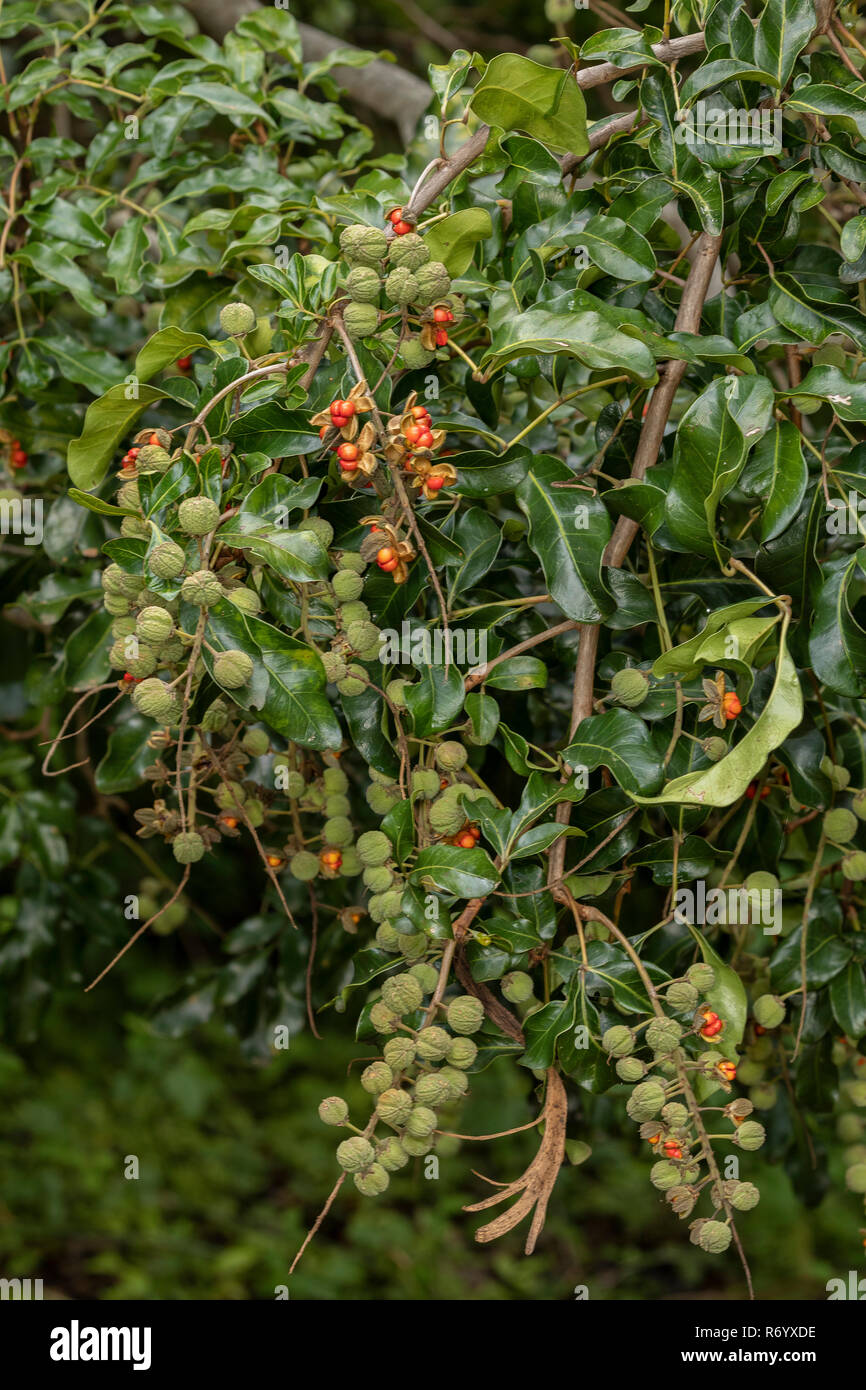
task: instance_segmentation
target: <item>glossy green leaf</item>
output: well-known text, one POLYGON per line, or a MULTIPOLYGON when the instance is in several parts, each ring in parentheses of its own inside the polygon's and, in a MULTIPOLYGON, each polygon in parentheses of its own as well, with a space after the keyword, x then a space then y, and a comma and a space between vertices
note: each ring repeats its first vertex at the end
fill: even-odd
POLYGON ((435 888, 466 899, 487 896, 498 883, 499 875, 485 851, 480 848, 464 849, 439 843, 432 848, 420 850, 409 880, 424 887, 429 883, 435 888))
POLYGON ((756 64, 772 74, 778 87, 784 87, 790 78, 796 59, 809 41, 816 26, 816 18, 813 0, 767 0, 755 30, 754 55, 756 64))
POLYGON ((433 260, 443 262, 453 278, 464 274, 471 265, 477 243, 486 240, 493 231, 489 213, 483 208, 467 208, 454 213, 435 223, 426 233, 424 239, 433 260))
POLYGON ((622 371, 643 384, 650 384, 657 377, 652 354, 645 345, 619 331, 596 311, 552 312, 539 306, 516 315, 512 312, 495 325, 491 346, 483 361, 507 362, 527 354, 546 354, 569 353, 594 370, 622 371))
POLYGON ((158 331, 149 338, 137 355, 135 364, 134 375, 141 381, 146 381, 166 367, 175 363, 179 358, 188 356, 201 349, 211 349, 212 346, 208 339, 197 333, 192 333, 174 326, 169 326, 158 331))
POLYGON ((749 618, 767 604, 767 599, 754 598, 723 607, 710 614, 703 628, 692 637, 657 658, 652 667, 653 675, 660 678, 670 674, 681 674, 694 672, 701 664, 700 652, 706 645, 708 640, 716 634, 725 632, 730 624, 749 618))
POLYGON ((470 104, 480 120, 508 131, 521 131, 557 151, 583 156, 588 150, 585 102, 580 89, 567 71, 544 66, 515 54, 503 53, 491 60, 473 91, 470 104))
POLYGON ((548 668, 541 659, 527 655, 511 657, 493 668, 485 679, 485 684, 492 688, 511 691, 545 688, 548 682, 548 668))
POLYGON ((527 1048, 520 1060, 520 1064, 534 1070, 542 1070, 552 1065, 555 1056, 557 1040, 564 1034, 574 1028, 576 1020, 576 1011, 580 985, 576 975, 570 983, 568 994, 564 1000, 553 1000, 531 1015, 526 1021, 523 1029, 527 1048))
MULTIPOLYGON (((813 918, 808 925, 806 955, 806 984, 808 989, 815 989, 827 984, 844 970, 852 957, 852 946, 836 932, 834 925, 813 918)), ((801 955, 802 925, 783 940, 773 955, 771 963, 771 979, 773 990, 782 994, 801 988, 802 980, 801 955)))
POLYGON ((671 533, 685 549, 707 556, 716 555, 723 564, 729 552, 717 537, 716 515, 719 504, 737 481, 746 459, 747 445, 742 431, 727 407, 728 379, 718 378, 691 405, 680 423, 674 447, 674 473, 667 501, 665 517, 671 533))
MULTIPOLYGON (((340 727, 325 693, 325 676, 318 653, 309 646, 280 631, 262 619, 243 613, 224 598, 208 611, 207 640, 217 651, 235 649, 246 652, 254 661, 254 674, 248 686, 227 692, 229 697, 244 708, 255 710, 274 731, 305 747, 322 749, 339 747, 342 739, 340 727)), ((213 657, 206 647, 202 655, 209 671, 213 672, 213 657)), ((194 619, 197 610, 190 610, 190 617, 194 619)))
POLYGON ((579 724, 575 738, 563 752, 563 757, 571 768, 585 767, 590 771, 602 766, 607 768, 627 792, 652 792, 661 786, 664 776, 662 759, 654 744, 647 725, 636 713, 622 709, 612 709, 603 714, 590 716, 579 724))
POLYGON ((703 772, 686 774, 669 782, 658 796, 630 795, 640 804, 674 804, 713 807, 729 806, 741 797, 749 784, 761 769, 772 751, 780 746, 801 721, 803 712, 803 698, 796 667, 782 639, 776 666, 776 675, 768 702, 748 731, 724 758, 703 772))
POLYGON ((108 746, 105 754, 95 769, 95 781, 97 789, 104 795, 113 795, 134 790, 140 785, 145 769, 154 763, 157 754, 147 743, 153 732, 153 721, 134 714, 114 729, 108 742, 108 746))
POLYGON ((866 578, 857 558, 853 557, 845 563, 837 563, 831 568, 825 566, 823 582, 815 597, 815 615, 809 638, 809 650, 812 666, 820 680, 840 694, 859 697, 866 693, 866 633, 852 612, 856 600, 863 591, 866 578))
POLYGON ((535 457, 529 474, 516 490, 517 502, 529 522, 529 542, 541 562, 549 592, 567 617, 582 622, 598 622, 614 606, 601 577, 602 554, 610 536, 610 519, 600 500, 573 486, 573 473, 561 462, 549 455, 535 457))
POLYGON ((586 250, 591 260, 608 275, 629 282, 644 282, 653 278, 656 268, 656 259, 650 244, 641 234, 609 213, 588 219, 579 235, 579 242, 586 250))
POLYGON ((740 486, 746 493, 760 497, 763 503, 760 526, 760 537, 763 542, 771 540, 785 530, 799 511, 808 482, 808 466, 804 457, 799 432, 794 425, 786 421, 774 421, 772 427, 759 441, 740 478, 740 486))
POLYGON ((829 994, 834 1017, 847 1038, 854 1041, 866 1034, 866 975, 863 964, 859 961, 851 961, 846 968, 831 980, 829 994))
POLYGON ((129 386, 120 383, 91 404, 86 411, 81 435, 70 442, 67 457, 69 475, 74 485, 84 490, 90 490, 101 482, 118 447, 132 432, 138 418, 146 408, 166 398, 166 391, 147 385, 138 386, 132 394, 129 386))
POLYGON ((747 997, 743 983, 736 971, 723 960, 701 932, 690 924, 689 929, 700 949, 704 962, 712 967, 715 973, 715 981, 711 990, 703 996, 704 1001, 725 1021, 725 1027, 721 1035, 713 1039, 712 1047, 733 1061, 738 1059, 738 1045, 743 1039, 748 1011, 747 997))

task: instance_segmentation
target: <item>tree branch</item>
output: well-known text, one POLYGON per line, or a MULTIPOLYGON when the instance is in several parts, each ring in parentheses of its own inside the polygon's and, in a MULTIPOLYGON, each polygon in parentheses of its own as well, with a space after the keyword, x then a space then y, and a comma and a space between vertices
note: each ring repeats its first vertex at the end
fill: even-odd
MULTIPOLYGON (((656 461, 676 390, 688 365, 683 361, 668 361, 660 370, 660 379, 651 396, 631 470, 631 480, 641 480, 656 461)), ((703 306, 722 241, 722 237, 701 233, 675 323, 675 331, 695 333, 699 331, 703 306)), ((582 624, 580 628, 579 656, 574 676, 570 735, 572 738, 580 723, 592 713, 595 666, 600 630, 598 625, 582 624)), ((638 523, 621 515, 605 551, 604 560, 609 567, 620 568, 639 527, 638 523)), ((553 845, 549 858, 548 879, 552 884, 562 878, 566 848, 565 836, 553 845)), ((568 825, 572 803, 564 802, 557 807, 555 818, 559 824, 568 825)))

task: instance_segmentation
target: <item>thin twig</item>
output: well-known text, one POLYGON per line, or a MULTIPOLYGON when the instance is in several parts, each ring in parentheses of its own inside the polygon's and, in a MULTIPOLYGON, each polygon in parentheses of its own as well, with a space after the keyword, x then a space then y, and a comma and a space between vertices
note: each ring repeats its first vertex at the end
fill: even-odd
POLYGON ((91 983, 86 987, 84 992, 89 992, 107 975, 152 923, 160 917, 180 896, 190 875, 190 865, 186 865, 179 883, 172 895, 130 938, 110 962, 91 983))

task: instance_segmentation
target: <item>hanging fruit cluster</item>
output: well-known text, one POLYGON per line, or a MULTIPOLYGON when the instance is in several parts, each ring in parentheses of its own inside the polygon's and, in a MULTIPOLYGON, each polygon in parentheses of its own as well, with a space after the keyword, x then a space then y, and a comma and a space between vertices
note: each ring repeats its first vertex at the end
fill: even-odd
POLYGON ((354 1130, 353 1136, 342 1141, 335 1152, 338 1165, 349 1173, 362 1195, 378 1196, 389 1186, 390 1174, 405 1166, 409 1159, 431 1153, 440 1134, 441 1112, 468 1092, 466 1069, 473 1065, 478 1050, 470 1035, 478 1031, 484 1020, 484 1006, 472 995, 457 995, 446 1002, 435 998, 440 973, 430 964, 418 963, 386 980, 369 1011, 370 1022, 378 1034, 386 1039, 381 1057, 371 1062, 361 1074, 361 1084, 374 1099, 374 1111, 363 1131, 350 1123, 348 1104, 339 1096, 328 1097, 319 1105, 319 1116, 325 1124, 354 1130))
POLYGON ((411 224, 402 220, 402 209, 394 209, 388 220, 391 238, 378 228, 357 224, 346 227, 341 234, 340 249, 348 269, 343 288, 349 302, 343 310, 343 320, 350 337, 357 341, 381 335, 379 330, 398 331, 400 365, 413 371, 430 365, 437 350, 449 346, 449 329, 463 318, 462 300, 451 292, 451 279, 445 264, 432 258, 428 246, 411 224))
POLYGON ((744 1150, 755 1150, 764 1143, 764 1126, 748 1118, 754 1109, 752 1102, 740 1097, 723 1106, 700 1106, 696 1094, 701 1079, 713 1090, 730 1091, 738 1066, 713 1049, 700 1050, 698 1039, 708 1042, 723 1036, 726 1021, 707 1003, 699 1004, 699 996, 713 993, 717 976, 712 966, 698 962, 664 988, 664 1008, 634 1027, 617 1023, 602 1034, 602 1047, 614 1061, 618 1078, 634 1086, 625 1107, 630 1118, 640 1124, 640 1136, 647 1141, 656 1158, 649 1179, 681 1219, 689 1217, 706 1187, 717 1216, 696 1218, 690 1225, 691 1240, 709 1253, 722 1253, 731 1242, 733 1211, 747 1211, 757 1204, 760 1194, 753 1183, 721 1178, 704 1120, 712 1113, 731 1123, 730 1142, 744 1150))

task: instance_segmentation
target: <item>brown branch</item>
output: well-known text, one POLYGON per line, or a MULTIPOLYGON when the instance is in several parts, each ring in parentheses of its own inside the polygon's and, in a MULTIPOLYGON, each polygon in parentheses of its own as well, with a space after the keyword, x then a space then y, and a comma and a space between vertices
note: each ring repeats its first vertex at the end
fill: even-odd
POLYGON ((456 152, 441 165, 421 187, 416 189, 410 200, 403 209, 403 217, 409 221, 415 221, 420 213, 433 203, 445 189, 483 153, 489 136, 489 127, 485 125, 479 128, 456 152))
POLYGON ((843 63, 859 82, 863 82, 864 78, 862 73, 860 73, 848 55, 845 49, 834 31, 835 26, 832 28, 829 27, 824 30, 826 36, 829 40, 843 63))
POLYGON ((524 1248, 526 1256, 532 1254, 544 1224, 548 1202, 565 1155, 567 1104, 565 1088, 555 1068, 549 1067, 546 1074, 547 1087, 543 1115, 545 1131, 537 1154, 521 1177, 486 1199, 464 1207, 464 1211, 473 1212, 486 1210, 522 1193, 510 1208, 476 1231, 475 1241, 486 1244, 511 1231, 535 1207, 534 1214, 524 1248))
POLYGON ((465 955, 465 948, 461 940, 456 946, 454 957, 454 967, 456 976, 465 989, 482 1003, 486 1015, 504 1033, 522 1046, 526 1043, 523 1031, 518 1020, 485 985, 474 980, 465 955))
POLYGON ((572 620, 568 620, 539 632, 515 645, 467 675, 464 682, 465 689, 469 691, 486 680, 492 670, 507 660, 559 635, 576 628, 578 624, 572 620))
POLYGON ((305 346, 297 355, 297 361, 306 361, 308 365, 307 370, 300 379, 298 384, 303 390, 308 391, 333 335, 333 326, 330 322, 326 322, 313 343, 305 346))
MULTIPOLYGON (((668 361, 659 370, 660 379, 651 396, 631 470, 631 480, 642 480, 648 469, 656 462, 676 390, 688 365, 683 361, 668 361)), ((703 305, 721 245, 721 237, 702 233, 681 300, 675 324, 675 331, 694 333, 699 331, 703 305)), ((574 677, 570 737, 574 736, 577 726, 592 713, 595 665, 599 636, 599 625, 581 624, 580 629, 580 648, 574 677)), ((620 568, 640 525, 626 516, 620 516, 603 557, 609 567, 620 568)), ((553 882, 562 878, 566 843, 564 836, 553 845, 549 858, 549 882, 553 882)), ((559 824, 568 825, 572 804, 564 801, 557 809, 555 819, 559 824)))
MULTIPOLYGON (((448 185, 484 152, 490 132, 489 127, 485 125, 478 128, 474 133, 415 193, 403 210, 405 220, 412 221, 438 198, 448 185)), ((576 82, 581 89, 588 89, 614 81, 631 72, 640 71, 641 64, 619 67, 613 63, 603 63, 577 71, 576 82)), ((700 32, 653 45, 653 53, 666 63, 700 52, 705 48, 704 34, 700 32)), ((601 130, 590 133, 590 152, 598 147, 614 134, 631 129, 637 113, 626 113, 602 124, 601 130)), ((569 172, 580 159, 567 157, 563 163, 565 172, 569 172)))

